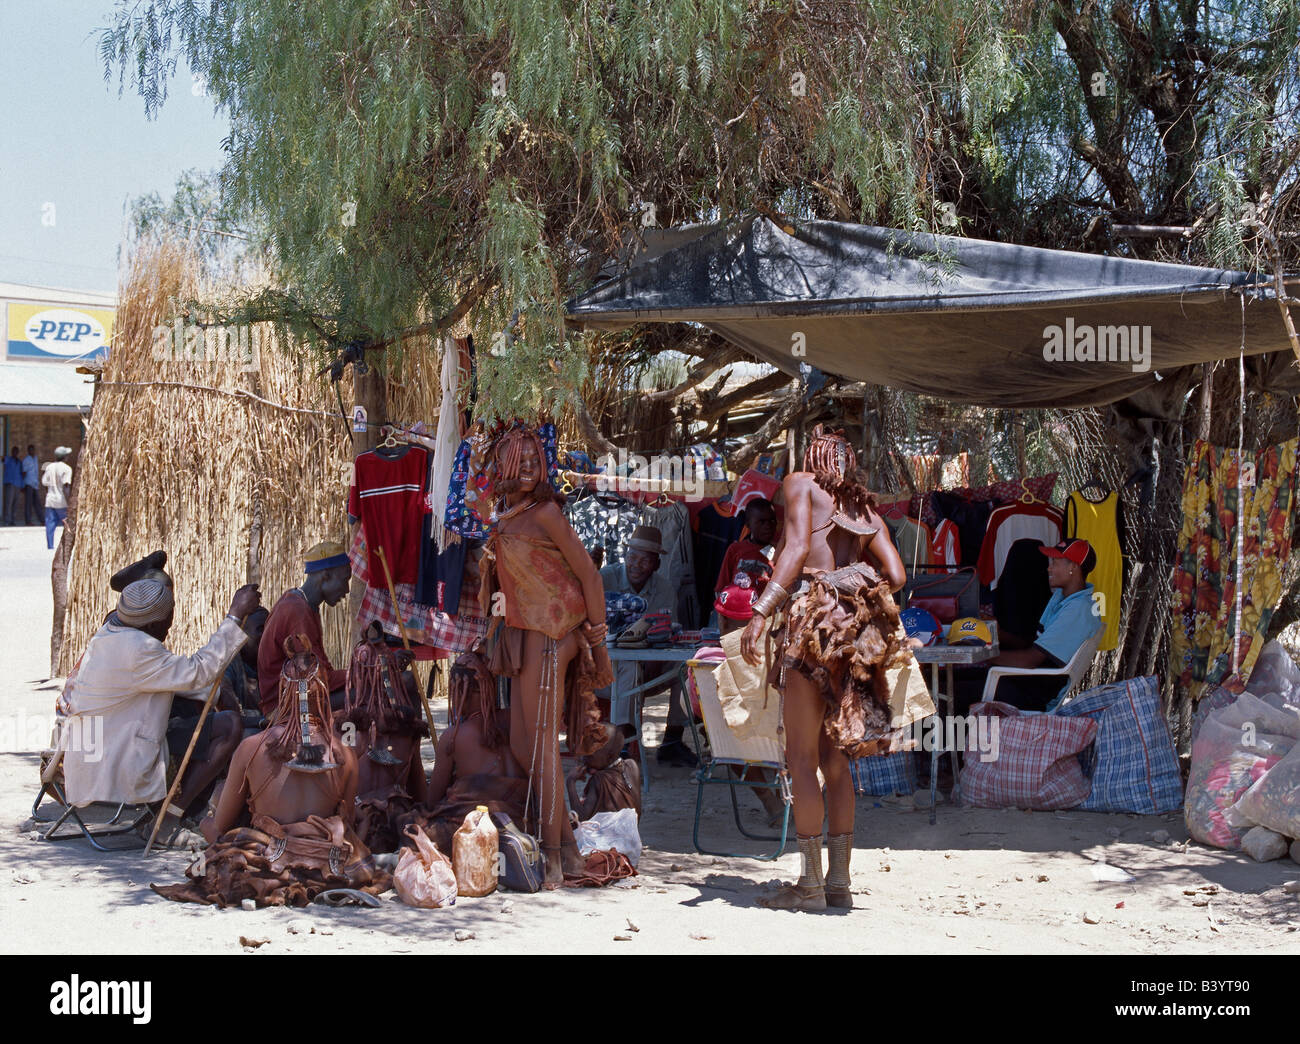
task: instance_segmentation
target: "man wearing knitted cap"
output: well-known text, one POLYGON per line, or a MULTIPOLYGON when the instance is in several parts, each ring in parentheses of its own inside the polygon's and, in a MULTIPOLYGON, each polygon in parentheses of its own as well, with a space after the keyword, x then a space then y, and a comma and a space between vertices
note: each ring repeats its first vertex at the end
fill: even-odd
POLYGON ((258 679, 261 696, 261 710, 269 719, 277 708, 281 672, 286 658, 284 640, 293 635, 306 635, 315 656, 326 673, 332 707, 337 710, 343 707, 346 671, 333 668, 323 647, 323 633, 319 609, 322 604, 334 606, 348 594, 351 573, 347 555, 342 544, 325 541, 314 545, 305 556, 305 582, 288 591, 276 602, 266 622, 258 654, 258 679))
MULTIPOLYGON (((256 584, 239 588, 220 627, 204 646, 191 656, 175 655, 163 645, 174 618, 172 587, 151 577, 125 585, 115 609, 91 639, 64 694, 61 704, 67 715, 60 733, 68 800, 76 807, 98 802, 139 804, 161 801, 167 792, 168 728, 174 697, 202 702, 247 637, 239 622, 260 603, 256 584), (83 742, 88 735, 100 738, 96 744, 83 742)), ((224 770, 242 735, 238 716, 221 712, 208 718, 173 804, 159 813, 165 818, 158 836, 162 844, 181 844, 187 839, 179 832, 180 815, 224 770)), ((189 734, 181 738, 188 747, 189 734)))

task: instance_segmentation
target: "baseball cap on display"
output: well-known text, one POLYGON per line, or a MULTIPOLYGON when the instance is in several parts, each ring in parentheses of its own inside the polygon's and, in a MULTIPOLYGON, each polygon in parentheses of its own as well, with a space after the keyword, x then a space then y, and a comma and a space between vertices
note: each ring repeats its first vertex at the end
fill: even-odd
POLYGON ((925 645, 933 645, 939 638, 942 631, 939 621, 927 610, 916 608, 907 608, 900 613, 900 618, 908 638, 915 638, 919 640, 925 645))
POLYGON ((1095 554, 1088 541, 1080 539, 1071 539, 1063 541, 1054 547, 1041 547, 1040 551, 1049 558, 1063 558, 1081 567, 1085 573, 1090 572, 1095 565, 1096 559, 1095 554))
POLYGON ((947 639, 948 645, 991 645, 993 641, 991 630, 986 622, 976 617, 964 617, 956 619, 950 626, 947 639))
POLYGON ((737 621, 749 621, 753 615, 753 607, 757 593, 753 587, 743 587, 735 583, 724 588, 717 596, 714 606, 720 616, 737 621))

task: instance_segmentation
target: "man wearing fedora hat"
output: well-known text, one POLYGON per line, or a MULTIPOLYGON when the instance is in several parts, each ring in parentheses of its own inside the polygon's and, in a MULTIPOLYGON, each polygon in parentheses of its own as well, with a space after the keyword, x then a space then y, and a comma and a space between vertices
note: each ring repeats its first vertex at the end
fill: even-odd
MULTIPOLYGON (((643 525, 635 528, 628 542, 623 562, 602 567, 600 574, 606 593, 636 594, 646 599, 648 612, 673 614, 677 603, 677 593, 659 569, 663 549, 661 532, 656 526, 643 525)), ((657 757, 660 762, 693 767, 698 760, 682 740, 686 719, 679 685, 674 681, 671 688, 667 725, 657 757)), ((620 698, 610 706, 613 725, 632 724, 631 697, 622 695, 641 682, 646 665, 636 661, 620 660, 615 662, 620 698)))

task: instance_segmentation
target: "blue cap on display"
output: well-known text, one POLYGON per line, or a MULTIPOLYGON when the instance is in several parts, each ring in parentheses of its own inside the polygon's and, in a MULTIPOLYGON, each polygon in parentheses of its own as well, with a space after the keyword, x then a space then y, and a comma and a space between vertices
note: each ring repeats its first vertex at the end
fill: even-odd
POLYGON ((939 638, 942 632, 941 623, 928 611, 923 609, 909 608, 903 610, 899 615, 908 638, 918 638, 923 644, 928 645, 934 644, 939 638))

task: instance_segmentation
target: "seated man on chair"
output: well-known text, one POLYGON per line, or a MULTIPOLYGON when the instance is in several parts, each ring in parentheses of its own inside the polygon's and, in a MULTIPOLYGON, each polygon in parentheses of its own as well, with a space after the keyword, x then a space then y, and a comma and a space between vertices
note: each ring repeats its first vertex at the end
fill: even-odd
MULTIPOLYGON (((652 526, 637 526, 629 540, 623 563, 607 565, 599 571, 606 593, 633 594, 646 598, 649 613, 664 612, 674 615, 678 596, 659 569, 663 550, 661 530, 652 526)), ((682 739, 686 719, 680 684, 675 679, 670 686, 670 701, 666 728, 657 757, 658 761, 691 768, 699 761, 682 739)), ((611 722, 615 725, 631 725, 633 721, 631 698, 625 694, 644 680, 648 672, 663 670, 663 665, 653 661, 640 662, 620 659, 614 663, 619 698, 617 705, 611 705, 611 722)), ((636 697, 643 700, 646 692, 636 697)))
MULTIPOLYGON (((1003 650, 997 657, 980 666, 956 670, 955 713, 964 715, 982 696, 988 667, 999 666, 1034 669, 1064 669, 1079 649, 1103 624, 1093 597, 1094 587, 1085 580, 1096 564, 1096 555, 1086 540, 1072 539, 1039 550, 1048 557, 1048 580, 1052 594, 1039 620, 1037 637, 1028 648, 1003 650)), ((1023 710, 1042 711, 1063 691, 1068 682, 1063 673, 1042 676, 1002 677, 994 697, 999 701, 1011 704, 1023 710)))
MULTIPOLYGON (((259 604, 256 585, 241 586, 232 600, 229 613, 206 645, 189 657, 172 654, 163 644, 173 622, 174 604, 171 588, 157 579, 144 579, 127 584, 113 613, 91 639, 64 694, 63 765, 68 801, 77 808, 96 802, 138 804, 162 801, 167 792, 168 748, 179 762, 193 734, 193 723, 172 729, 173 702, 201 704, 247 637, 239 622, 259 604), (76 749, 67 739, 86 734, 85 722, 102 721, 102 747, 97 750, 76 749)), ((187 842, 180 829, 180 816, 226 768, 243 732, 237 713, 219 712, 207 716, 174 804, 164 810, 158 843, 175 845, 187 842)))

